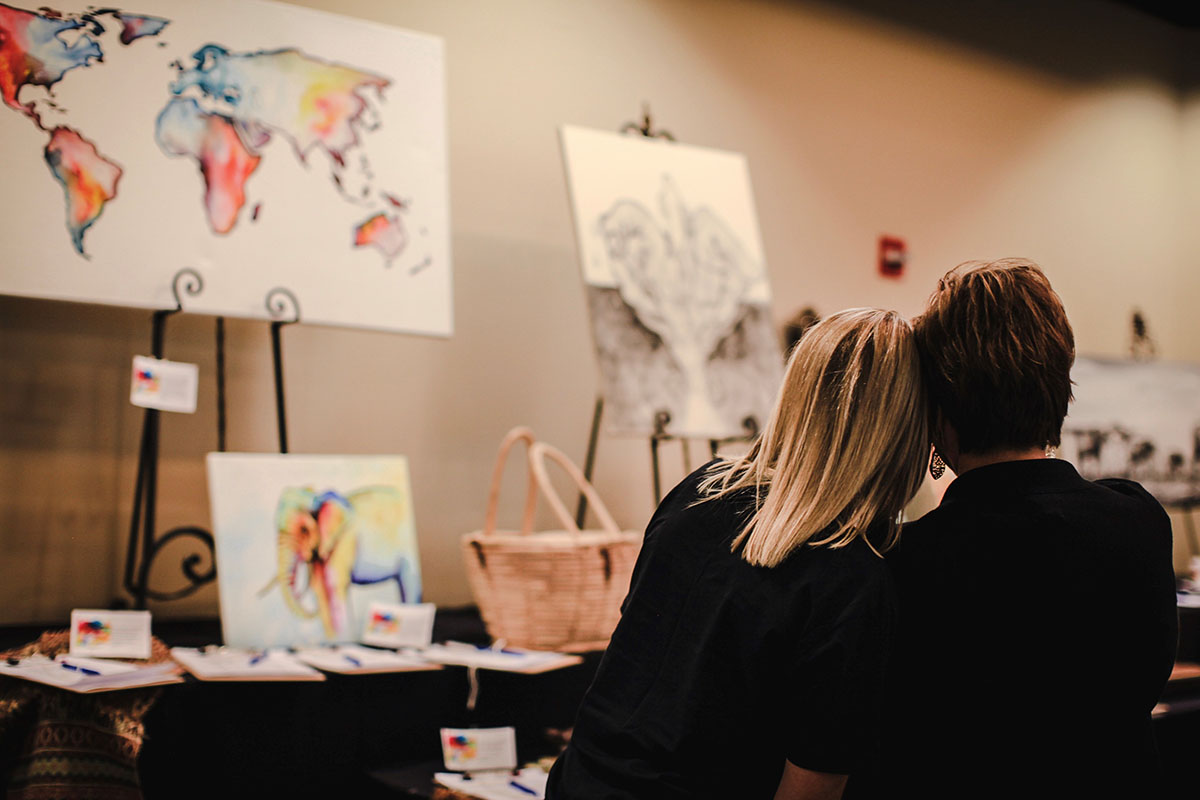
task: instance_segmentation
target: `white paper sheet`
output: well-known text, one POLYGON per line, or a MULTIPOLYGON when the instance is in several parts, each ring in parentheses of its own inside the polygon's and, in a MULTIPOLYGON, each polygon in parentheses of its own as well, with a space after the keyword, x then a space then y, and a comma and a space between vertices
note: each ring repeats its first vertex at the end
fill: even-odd
POLYGON ((172 657, 196 677, 202 680, 253 681, 284 681, 299 680, 320 681, 325 679, 323 674, 301 662, 284 650, 268 650, 264 652, 229 648, 222 648, 207 652, 192 648, 177 648, 171 650, 172 657))

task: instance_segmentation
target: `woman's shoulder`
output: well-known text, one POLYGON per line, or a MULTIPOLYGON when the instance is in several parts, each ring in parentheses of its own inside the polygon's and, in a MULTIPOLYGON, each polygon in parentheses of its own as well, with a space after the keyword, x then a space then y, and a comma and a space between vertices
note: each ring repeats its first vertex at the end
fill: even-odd
POLYGON ((1123 478, 1105 478, 1090 482, 1092 485, 1125 499, 1132 508, 1139 508, 1149 514, 1166 518, 1167 514, 1161 504, 1146 488, 1136 481, 1123 478))
POLYGON ((719 488, 712 482, 725 464, 721 460, 715 459, 698 468, 682 480, 660 501, 655 518, 667 516, 676 517, 682 514, 694 517, 741 515, 753 511, 755 500, 754 489, 742 489, 724 494, 718 494, 719 488))
POLYGON ((869 543, 868 536, 859 536, 843 546, 809 545, 798 548, 776 567, 770 569, 781 583, 799 586, 805 583, 819 585, 824 592, 842 595, 861 595, 889 591, 888 585, 890 578, 886 563, 880 552, 869 543))
POLYGON ((960 544, 976 532, 993 532, 1002 527, 1015 534, 1035 529, 1041 531, 1070 530, 1082 527, 1091 532, 1091 538, 1118 541, 1132 531, 1156 533, 1159 541, 1170 541, 1171 529, 1169 517, 1159 501, 1137 481, 1121 478, 1108 478, 1090 481, 1075 474, 1073 480, 1047 489, 1005 496, 1003 503, 989 501, 979 502, 975 497, 956 497, 953 503, 945 501, 918 519, 904 525, 898 545, 887 556, 892 563, 913 563, 936 557, 945 547, 960 544))

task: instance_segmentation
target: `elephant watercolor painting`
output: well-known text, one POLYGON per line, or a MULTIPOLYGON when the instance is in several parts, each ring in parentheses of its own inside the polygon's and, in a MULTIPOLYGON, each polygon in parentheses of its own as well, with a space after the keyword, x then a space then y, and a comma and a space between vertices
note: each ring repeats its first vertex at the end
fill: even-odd
POLYGON ((403 457, 210 454, 207 462, 217 555, 218 583, 225 643, 233 646, 258 647, 357 641, 363 632, 370 603, 421 602, 421 580, 407 463, 403 457))
POLYGON ((414 592, 419 600, 419 580, 408 549, 409 515, 408 498, 394 487, 378 486, 359 489, 343 495, 335 491, 314 492, 311 488, 287 488, 282 492, 275 515, 278 540, 277 572, 260 594, 279 586, 291 613, 305 619, 319 618, 327 639, 351 638, 361 632, 350 628, 348 593, 351 585, 367 585, 394 580, 402 603, 414 592), (305 599, 315 600, 315 607, 305 599))

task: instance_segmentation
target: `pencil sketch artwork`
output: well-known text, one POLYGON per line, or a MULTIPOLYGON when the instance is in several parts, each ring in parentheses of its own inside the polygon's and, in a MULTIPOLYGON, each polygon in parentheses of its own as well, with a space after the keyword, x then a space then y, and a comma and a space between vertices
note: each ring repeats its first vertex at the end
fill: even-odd
POLYGON ((717 438, 739 436, 765 420, 781 378, 782 358, 769 313, 769 292, 744 159, 733 154, 565 127, 563 134, 593 330, 609 429, 621 433, 653 433, 656 417, 666 411, 665 432, 678 436, 717 438), (612 179, 631 165, 635 174, 626 181, 612 179), (722 193, 731 184, 739 190, 722 193), (671 158, 686 150, 684 159, 671 158))
POLYGON ((1166 505, 1185 505, 1200 502, 1200 365, 1114 359, 1078 358, 1072 372, 1075 398, 1064 424, 1059 456, 1073 462, 1085 478, 1122 477, 1136 480, 1166 505))

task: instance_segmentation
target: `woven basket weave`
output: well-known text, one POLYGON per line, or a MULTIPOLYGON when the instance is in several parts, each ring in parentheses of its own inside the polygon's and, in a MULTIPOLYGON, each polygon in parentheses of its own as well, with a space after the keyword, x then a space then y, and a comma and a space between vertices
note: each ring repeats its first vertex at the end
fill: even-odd
POLYGON ((620 606, 628 590, 631 574, 641 543, 640 533, 620 530, 595 491, 574 463, 556 448, 536 440, 528 428, 513 428, 502 441, 491 480, 484 529, 466 534, 461 541, 468 580, 490 636, 516 647, 577 652, 605 648, 620 616, 620 606), (509 451, 518 440, 527 444, 528 485, 520 531, 496 531, 496 520, 501 480, 509 451), (583 492, 600 523, 601 530, 579 530, 546 475, 547 458, 562 467, 583 492), (539 489, 565 529, 532 533, 537 496, 539 489))

